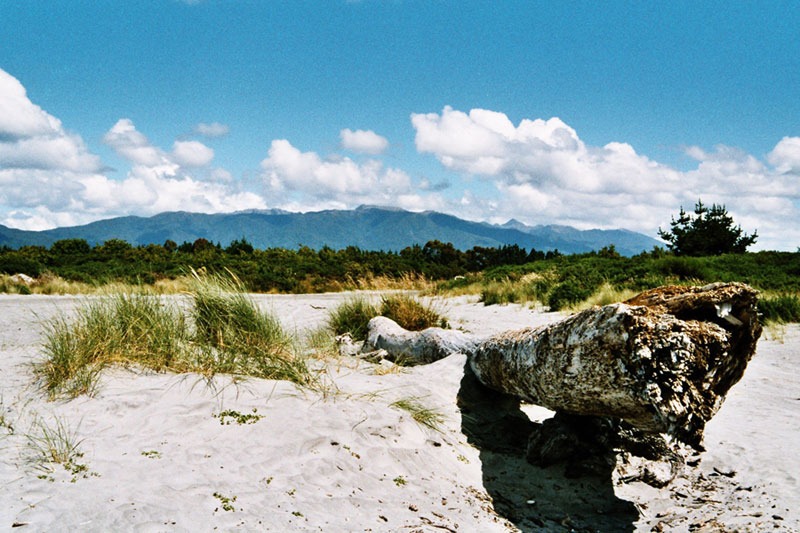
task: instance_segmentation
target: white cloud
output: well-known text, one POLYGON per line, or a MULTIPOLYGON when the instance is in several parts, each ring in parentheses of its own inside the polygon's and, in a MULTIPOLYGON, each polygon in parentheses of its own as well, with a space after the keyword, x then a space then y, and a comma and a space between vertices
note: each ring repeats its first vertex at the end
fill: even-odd
POLYGON ((202 143, 197 141, 174 141, 173 150, 170 156, 173 161, 182 166, 189 167, 201 167, 210 163, 214 156, 214 151, 202 143))
POLYGON ((341 144, 343 148, 355 152, 376 155, 383 153, 389 145, 388 139, 370 130, 360 130, 352 131, 349 129, 344 129, 340 131, 341 144))
POLYGON ((90 152, 79 136, 65 131, 59 120, 28 100, 24 87, 14 78, 0 69, 0 223, 26 229, 44 229, 56 226, 80 224, 94 220, 127 214, 149 215, 172 210, 182 210, 202 212, 220 212, 267 207, 262 196, 240 190, 227 170, 207 167, 215 155, 213 150, 198 141, 176 141, 170 154, 155 146, 126 117, 120 120, 103 136, 103 142, 133 165, 121 181, 109 178, 99 157, 90 152), (193 175, 193 168, 200 168, 201 177, 193 175))
POLYGON ((410 119, 416 131, 415 143, 419 152, 433 154, 446 168, 480 176, 494 183, 498 194, 493 205, 481 198, 465 197, 470 209, 484 212, 483 218, 517 218, 533 223, 561 223, 583 228, 599 227, 603 228, 624 227, 655 236, 658 226, 668 227, 670 217, 682 205, 690 210, 699 197, 705 201, 725 204, 735 219, 748 231, 759 229, 759 248, 785 247, 800 240, 800 220, 800 137, 784 137, 767 156, 768 165, 759 159, 738 149, 719 145, 709 152, 692 145, 684 151, 698 162, 696 169, 684 171, 656 162, 637 152, 627 143, 611 142, 602 147, 588 146, 579 137, 576 131, 558 118, 523 120, 516 126, 502 113, 478 109, 465 113, 446 106, 441 113, 413 114, 410 119))
POLYGON ((138 131, 130 119, 124 118, 119 120, 103 137, 103 142, 110 147, 119 155, 135 164, 147 166, 155 166, 167 163, 168 159, 165 153, 151 144, 147 137, 138 131))
POLYGON ((196 134, 211 138, 221 137, 227 135, 230 130, 229 126, 216 122, 209 123, 211 124, 199 123, 193 127, 193 132, 196 134))
POLYGON ((767 156, 767 161, 776 168, 779 172, 791 172, 800 173, 800 137, 784 137, 767 156))
POLYGON ((360 165, 348 158, 338 157, 324 160, 314 152, 302 152, 285 140, 273 140, 267 158, 262 161, 263 180, 270 197, 279 199, 284 209, 347 208, 363 204, 392 205, 414 210, 442 208, 445 203, 439 194, 420 195, 407 173, 401 170, 384 167, 380 161, 370 160, 360 165))

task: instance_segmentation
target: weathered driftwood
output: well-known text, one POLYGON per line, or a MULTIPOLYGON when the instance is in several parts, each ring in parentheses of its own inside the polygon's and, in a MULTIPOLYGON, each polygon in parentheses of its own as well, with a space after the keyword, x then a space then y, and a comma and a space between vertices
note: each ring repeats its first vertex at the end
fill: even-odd
POLYGON ((385 349, 390 355, 426 364, 456 352, 465 353, 476 376, 484 385, 526 401, 565 413, 621 419, 634 427, 648 432, 669 433, 684 442, 698 446, 706 423, 718 409, 730 387, 740 379, 753 353, 761 330, 756 314, 757 291, 741 283, 719 283, 701 287, 663 287, 645 292, 626 302, 589 309, 554 324, 480 338, 453 331, 431 328, 421 332, 407 332, 387 318, 377 317, 371 321, 365 350, 385 349))

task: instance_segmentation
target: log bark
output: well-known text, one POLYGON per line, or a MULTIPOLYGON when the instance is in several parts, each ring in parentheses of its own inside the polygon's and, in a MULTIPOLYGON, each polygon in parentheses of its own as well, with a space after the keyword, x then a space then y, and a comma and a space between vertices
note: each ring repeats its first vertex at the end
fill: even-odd
POLYGON ((385 349, 390 355, 419 363, 427 363, 457 352, 467 354, 471 368, 482 384, 525 401, 570 414, 617 418, 645 432, 668 433, 690 445, 699 446, 706 422, 716 413, 731 386, 738 382, 754 352, 761 331, 756 310, 758 292, 741 283, 719 283, 700 287, 663 287, 643 293, 626 302, 589 309, 551 325, 481 337, 435 328, 417 332, 407 332, 386 317, 376 317, 370 323, 365 350, 385 349))

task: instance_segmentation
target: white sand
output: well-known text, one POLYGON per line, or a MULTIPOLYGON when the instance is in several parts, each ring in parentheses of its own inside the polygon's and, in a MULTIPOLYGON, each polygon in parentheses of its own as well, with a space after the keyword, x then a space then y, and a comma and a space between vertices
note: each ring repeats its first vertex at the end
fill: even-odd
MULTIPOLYGON (((157 374, 116 368, 104 373, 98 395, 65 402, 47 402, 34 385, 29 363, 40 357, 40 321, 75 307, 77 298, 0 295, 0 419, 14 428, 0 427, 0 531, 22 523, 16 531, 201 531, 226 530, 311 531, 525 531, 554 530, 649 531, 655 526, 678 531, 789 531, 800 529, 800 327, 788 326, 782 340, 761 340, 755 359, 705 432, 707 450, 698 468, 661 491, 637 483, 615 488, 605 479, 566 479, 558 467, 543 469, 528 465, 511 443, 513 435, 497 434, 495 451, 479 450, 467 441, 456 402, 466 361, 460 355, 400 373, 375 375, 375 366, 364 362, 356 368, 331 366, 330 371, 339 391, 326 396, 300 391, 286 383, 253 379, 236 385, 221 377, 212 389, 194 375, 157 374), (58 466, 52 474, 34 470, 26 434, 36 434, 35 418, 52 425, 59 419, 75 431, 89 476, 75 475, 58 466), (403 397, 417 397, 446 416, 441 433, 423 427, 389 403, 403 397), (214 415, 227 409, 264 416, 255 423, 222 425, 214 415), (235 499, 229 512, 215 494, 235 499)), ((460 297, 441 304, 455 326, 474 331, 498 331, 556 320, 560 315, 539 313, 513 305, 485 307, 460 297)), ((298 296, 258 296, 259 302, 275 311, 287 327, 300 331, 320 323, 343 294, 298 296)), ((535 418, 546 412, 526 408, 535 418)))

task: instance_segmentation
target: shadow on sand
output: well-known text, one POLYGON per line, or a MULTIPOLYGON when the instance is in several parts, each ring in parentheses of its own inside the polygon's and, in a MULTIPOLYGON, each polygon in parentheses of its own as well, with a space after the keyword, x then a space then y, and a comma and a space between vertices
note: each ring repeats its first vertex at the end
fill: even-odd
POLYGON ((480 384, 467 363, 458 396, 458 403, 462 416, 462 431, 470 443, 480 450, 484 487, 493 500, 495 511, 523 532, 552 531, 586 531, 619 532, 632 531, 639 514, 632 503, 617 498, 613 489, 610 470, 600 476, 571 479, 565 476, 563 465, 542 468, 528 463, 525 458, 528 437, 535 424, 521 411, 519 401, 512 397, 491 390, 480 384))

